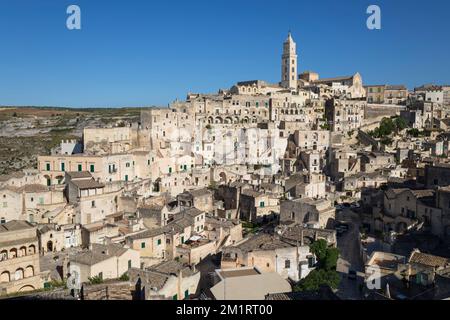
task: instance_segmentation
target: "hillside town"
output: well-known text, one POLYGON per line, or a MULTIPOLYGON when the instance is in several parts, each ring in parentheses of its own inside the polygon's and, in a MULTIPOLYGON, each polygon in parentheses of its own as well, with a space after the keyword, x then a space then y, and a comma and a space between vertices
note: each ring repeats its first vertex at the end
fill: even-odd
POLYGON ((412 89, 400 84, 366 84, 358 70, 349 70, 349 75, 324 78, 314 71, 303 71, 296 44, 290 32, 280 48, 281 82, 273 84, 263 80, 238 81, 230 88, 207 94, 189 92, 185 100, 177 100, 164 107, 141 108, 140 119, 83 127, 81 139, 65 139, 48 153, 37 155, 37 166, 0 176, 0 299, 129 300, 442 300, 450 297, 450 84, 426 84, 412 89))

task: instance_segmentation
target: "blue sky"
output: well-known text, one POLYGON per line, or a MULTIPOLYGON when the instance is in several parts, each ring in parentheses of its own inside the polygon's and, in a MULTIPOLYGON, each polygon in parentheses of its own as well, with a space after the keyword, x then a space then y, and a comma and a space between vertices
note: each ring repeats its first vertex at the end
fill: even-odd
POLYGON ((41 105, 82 107, 95 106, 107 107, 165 105, 177 98, 184 99, 187 92, 215 92, 220 88, 228 88, 237 81, 259 79, 277 83, 280 78, 280 58, 282 44, 290 28, 297 43, 299 58, 299 71, 314 70, 323 78, 361 72, 365 84, 404 84, 411 88, 426 83, 450 83, 450 25, 447 19, 450 12, 450 0, 419 0, 318 0, 314 1, 224 0, 161 1, 139 0, 0 0, 0 105, 41 105), (366 28, 366 9, 371 3, 381 6, 382 29, 371 31, 366 28), (66 27, 66 9, 72 3, 81 7, 82 30, 69 31, 66 27))

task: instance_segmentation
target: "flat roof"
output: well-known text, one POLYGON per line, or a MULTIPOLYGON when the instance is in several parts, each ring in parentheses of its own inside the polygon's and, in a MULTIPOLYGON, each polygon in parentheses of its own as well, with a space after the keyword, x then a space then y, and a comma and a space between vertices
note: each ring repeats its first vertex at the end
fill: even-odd
POLYGON ((242 269, 230 270, 226 270, 218 271, 222 278, 228 278, 253 275, 258 275, 259 273, 258 271, 253 268, 250 269, 242 269))

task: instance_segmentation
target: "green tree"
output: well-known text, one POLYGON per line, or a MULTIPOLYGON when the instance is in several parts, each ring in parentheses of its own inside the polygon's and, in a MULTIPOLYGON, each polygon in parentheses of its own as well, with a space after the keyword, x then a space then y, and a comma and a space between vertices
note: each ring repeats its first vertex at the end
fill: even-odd
POLYGON ((408 129, 407 134, 413 137, 418 137, 420 135, 420 131, 418 130, 419 129, 413 128, 409 130, 408 129))
POLYGON ((325 258, 327 254, 327 250, 328 246, 326 240, 322 239, 321 239, 314 242, 310 245, 310 249, 311 251, 316 257, 319 261, 319 262, 325 259, 325 258))
POLYGON ((340 282, 340 278, 338 273, 334 270, 317 269, 310 272, 307 277, 301 280, 298 284, 294 286, 294 291, 315 291, 319 289, 322 285, 327 285, 334 289, 338 288, 340 282))
POLYGON ((335 270, 337 265, 337 261, 339 257, 339 250, 336 248, 328 248, 326 252, 326 255, 324 260, 323 261, 323 268, 326 270, 335 270))
POLYGON ((407 123, 405 119, 401 117, 396 117, 398 118, 395 118, 394 122, 397 129, 397 131, 401 131, 407 128, 407 123))

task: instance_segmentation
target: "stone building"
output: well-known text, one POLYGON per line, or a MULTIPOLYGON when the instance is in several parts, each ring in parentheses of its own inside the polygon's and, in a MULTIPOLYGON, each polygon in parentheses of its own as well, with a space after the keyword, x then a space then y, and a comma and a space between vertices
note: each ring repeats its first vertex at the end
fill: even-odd
POLYGON ((146 300, 178 300, 189 299, 191 295, 196 294, 200 279, 201 273, 193 267, 186 265, 176 261, 165 261, 150 267, 144 270, 133 268, 128 271, 129 276, 132 283, 139 283, 139 286, 144 293, 142 297, 146 300))
POLYGON ((362 126, 365 117, 366 101, 359 99, 343 99, 333 98, 326 101, 326 118, 330 126, 332 132, 346 133, 357 130, 362 126))
POLYGON ((0 295, 39 289, 43 288, 43 280, 40 273, 39 252, 37 232, 36 227, 25 221, 20 221, 14 220, 0 225, 0 295))
POLYGON ((130 269, 140 267, 140 256, 139 252, 116 244, 103 245, 99 244, 92 244, 89 248, 81 252, 69 256, 68 270, 70 275, 76 277, 81 284, 89 281, 89 278, 98 277, 105 280, 108 279, 116 279, 120 277, 130 269))
POLYGON ((408 97, 408 89, 403 85, 368 85, 363 87, 366 89, 367 97, 367 102, 371 104, 392 104, 396 105, 405 103, 408 97))
POLYGON ((234 246, 224 248, 222 255, 221 266, 221 270, 250 267, 255 267, 262 272, 276 272, 285 279, 290 279, 296 282, 307 276, 311 270, 315 269, 316 258, 310 251, 309 246, 300 244, 294 245, 283 241, 276 235, 260 234, 244 241, 234 246))
POLYGON ((280 222, 284 224, 294 224, 307 225, 316 228, 323 228, 332 227, 335 217, 335 209, 329 200, 323 199, 299 198, 301 199, 287 200, 281 201, 280 210, 280 222))

